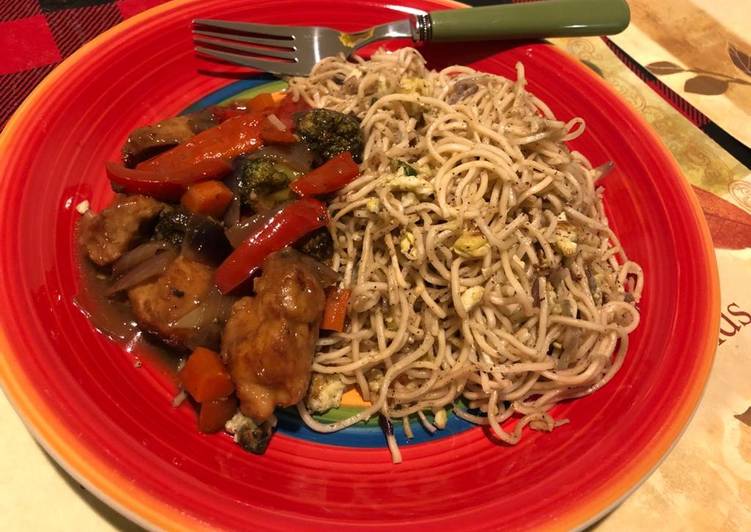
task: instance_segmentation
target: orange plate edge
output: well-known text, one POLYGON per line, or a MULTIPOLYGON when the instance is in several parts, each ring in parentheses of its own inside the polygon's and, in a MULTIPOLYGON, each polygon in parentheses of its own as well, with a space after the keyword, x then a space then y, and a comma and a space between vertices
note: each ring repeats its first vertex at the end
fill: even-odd
MULTIPOLYGON (((131 482, 110 467, 107 462, 76 441, 75 436, 52 416, 49 409, 26 376, 14 373, 11 358, 18 358, 20 354, 12 352, 4 331, 0 330, 0 378, 7 397, 38 442, 77 480, 112 507, 142 526, 172 530, 209 528, 207 523, 199 522, 173 507, 141 490, 124 488, 131 482)), ((699 204, 685 178, 682 183, 685 196, 692 209, 704 242, 705 260, 709 266, 707 295, 710 305, 704 325, 704 344, 700 350, 703 364, 698 371, 700 378, 695 379, 676 412, 671 426, 665 427, 658 443, 642 455, 621 478, 598 496, 561 516, 553 526, 560 530, 584 527, 600 519, 637 489, 659 465, 679 439, 697 408, 706 384, 714 357, 719 333, 720 299, 718 272, 710 234, 699 204)), ((36 104, 55 83, 100 45, 146 20, 195 0, 174 0, 138 14, 111 28, 83 46, 51 72, 33 91, 12 116, 0 137, 0 151, 11 150, 13 138, 26 116, 33 112, 36 104)), ((668 158, 677 174, 683 175, 677 163, 648 123, 632 109, 632 115, 636 117, 668 158)), ((557 52, 568 57, 596 83, 618 97, 630 109, 629 104, 603 81, 566 52, 556 48, 557 52)), ((437 0, 448 7, 457 8, 470 6, 448 0, 437 0)))

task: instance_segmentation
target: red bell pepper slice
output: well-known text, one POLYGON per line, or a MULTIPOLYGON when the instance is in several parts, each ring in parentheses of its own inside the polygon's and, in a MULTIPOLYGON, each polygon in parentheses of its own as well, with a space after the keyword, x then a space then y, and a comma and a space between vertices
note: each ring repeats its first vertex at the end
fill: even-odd
POLYGON ((186 142, 150 159, 139 164, 136 168, 140 170, 152 170, 167 175, 177 171, 185 171, 204 161, 212 159, 221 159, 228 161, 242 154, 254 151, 260 148, 262 144, 260 137, 260 127, 262 116, 255 113, 249 113, 232 117, 220 124, 196 135, 186 142))
POLYGON ((327 210, 324 204, 312 198, 304 198, 285 204, 271 215, 260 218, 255 227, 245 239, 219 267, 215 275, 216 285, 223 294, 230 292, 248 278, 260 267, 267 256, 293 243, 310 232, 326 225, 329 219, 327 210))
POLYGON ((208 159, 197 163, 193 166, 188 168, 175 170, 167 174, 151 170, 142 170, 127 168, 117 162, 107 162, 105 166, 108 177, 112 183, 125 192, 133 194, 144 194, 165 201, 178 201, 190 185, 202 181, 217 179, 232 171, 229 163, 220 159, 208 159))
POLYGON ((230 117, 221 124, 197 134, 186 142, 140 164, 134 169, 128 169, 116 163, 107 163, 106 170, 111 182, 127 192, 144 194, 167 201, 178 201, 189 185, 203 181, 220 179, 231 172, 230 160, 242 154, 258 150, 262 145, 260 134, 262 115, 251 113, 230 117))
POLYGON ((351 156, 350 152, 342 152, 325 163, 321 166, 302 176, 296 180, 289 184, 289 188, 301 197, 316 196, 331 193, 340 189, 349 183, 359 175, 359 168, 351 156))

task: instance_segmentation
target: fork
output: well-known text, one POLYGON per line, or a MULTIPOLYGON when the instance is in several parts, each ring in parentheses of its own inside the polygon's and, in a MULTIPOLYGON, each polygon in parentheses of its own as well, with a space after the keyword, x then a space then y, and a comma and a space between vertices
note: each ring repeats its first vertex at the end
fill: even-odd
POLYGON ((343 54, 348 57, 364 46, 377 41, 393 38, 412 38, 413 42, 436 41, 471 41, 615 34, 626 28, 630 18, 629 8, 624 0, 549 0, 537 2, 489 6, 484 7, 439 11, 414 15, 408 19, 382 24, 356 33, 347 33, 324 27, 283 26, 207 19, 193 20, 195 49, 198 53, 232 63, 279 75, 309 75, 314 65, 325 57, 343 54))

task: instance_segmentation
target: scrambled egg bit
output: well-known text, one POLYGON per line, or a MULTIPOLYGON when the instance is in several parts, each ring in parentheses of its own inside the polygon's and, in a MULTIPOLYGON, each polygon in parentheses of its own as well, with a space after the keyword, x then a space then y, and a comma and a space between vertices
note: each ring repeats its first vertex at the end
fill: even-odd
POLYGON ((484 296, 485 288, 482 286, 475 286, 467 289, 460 297, 462 304, 467 312, 471 311, 471 310, 481 302, 484 296))
POLYGON ((577 250, 578 233, 575 231, 574 226, 567 222, 563 221, 558 223, 555 229, 554 234, 555 239, 554 243, 559 252, 566 257, 573 256, 577 250))
POLYGON ((388 185, 392 191, 405 192, 410 192, 422 197, 426 197, 431 195, 435 192, 432 183, 421 177, 417 176, 405 175, 400 169, 394 177, 389 180, 388 185))
POLYGON ((490 251, 490 246, 488 241, 482 234, 478 233, 464 231, 458 239, 453 244, 453 249, 459 256, 467 258, 479 258, 487 255, 490 251))
POLYGON ((384 375, 383 371, 377 368, 373 368, 366 373, 366 378, 368 385, 369 390, 373 395, 380 393, 381 387, 383 383, 384 379, 384 375))
POLYGON ((400 238, 399 245, 400 250, 405 257, 411 260, 417 260, 417 249, 415 244, 416 240, 415 236, 412 232, 408 230, 404 230, 401 234, 400 238))
POLYGON ((380 200, 377 198, 372 197, 367 200, 366 204, 366 208, 369 212, 377 214, 380 210, 381 205, 380 204, 380 200))
POLYGON ((413 94, 424 95, 429 93, 430 89, 425 79, 414 77, 403 77, 400 81, 399 88, 401 93, 408 94, 413 94))
POLYGON ((309 410, 313 412, 324 412, 340 406, 345 387, 344 383, 338 375, 331 375, 314 373, 312 377, 307 399, 306 404, 309 410))

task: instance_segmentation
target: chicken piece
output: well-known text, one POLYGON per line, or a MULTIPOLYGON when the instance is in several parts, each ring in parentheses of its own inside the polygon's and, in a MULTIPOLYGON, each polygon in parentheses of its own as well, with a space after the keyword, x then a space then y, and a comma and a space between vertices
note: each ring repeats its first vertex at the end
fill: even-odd
POLYGON ((100 266, 108 265, 117 260, 136 243, 145 226, 154 220, 164 208, 164 204, 150 197, 139 195, 117 196, 113 203, 96 215, 83 217, 80 223, 79 240, 91 261, 100 266))
POLYGON ((263 263, 263 274, 255 282, 256 296, 242 298, 234 304, 222 338, 222 352, 228 361, 242 413, 259 423, 269 419, 276 406, 288 406, 296 404, 304 397, 310 381, 312 360, 325 301, 325 296, 321 281, 310 259, 293 250, 284 250, 269 256, 263 263))
POLYGON ((150 333, 157 335, 168 344, 179 346, 195 347, 193 339, 206 332, 194 327, 179 327, 177 322, 204 302, 208 297, 213 285, 213 269, 201 263, 189 260, 181 255, 168 266, 164 273, 152 281, 141 284, 129 290, 128 295, 134 313, 141 328, 150 333))

